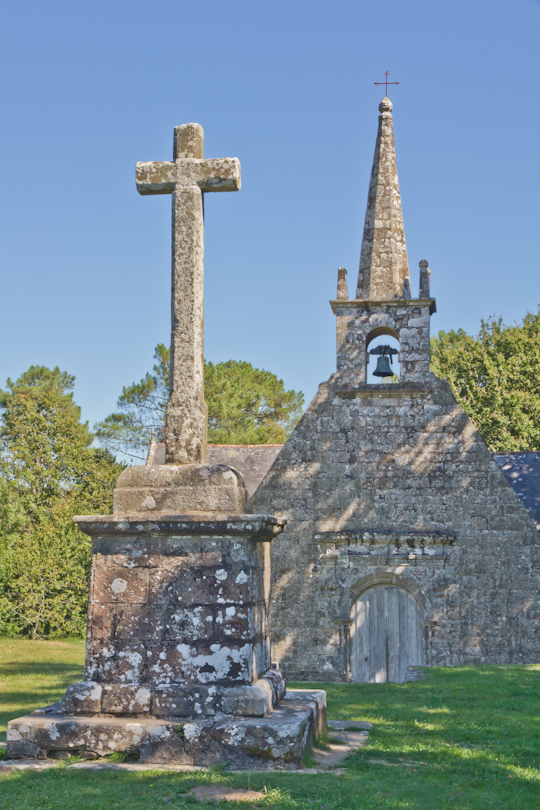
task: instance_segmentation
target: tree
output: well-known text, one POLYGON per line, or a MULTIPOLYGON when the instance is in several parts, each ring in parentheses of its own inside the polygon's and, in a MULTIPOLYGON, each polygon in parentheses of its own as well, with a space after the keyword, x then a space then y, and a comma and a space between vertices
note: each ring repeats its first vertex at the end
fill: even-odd
POLYGON ((90 557, 89 541, 72 522, 73 514, 110 511, 114 483, 122 468, 108 451, 90 447, 93 439, 86 423, 80 423, 80 410, 73 400, 74 378, 56 368, 32 367, 14 383, 8 379, 8 390, 0 392, 0 406, 3 410, 0 431, 0 633, 29 635, 33 637, 81 634, 86 623, 87 586, 90 557))
POLYGON ((482 320, 479 335, 471 336, 462 330, 440 333, 431 340, 431 360, 434 373, 448 381, 455 396, 475 425, 491 451, 540 451, 540 310, 537 314, 527 313, 521 325, 506 326, 500 317, 482 320))
POLYGON ((284 442, 300 418, 304 401, 303 393, 292 390, 286 391, 283 382, 271 372, 255 368, 247 362, 230 360, 216 365, 210 362, 205 363, 205 397, 208 408, 208 432, 209 442, 217 444, 267 444, 284 442))
MULTIPOLYGON (((208 438, 210 443, 223 444, 263 444, 284 442, 301 416, 304 400, 303 393, 285 389, 283 382, 270 372, 258 369, 246 362, 231 360, 216 364, 205 362, 205 398, 208 408, 208 438)), ((153 432, 158 442, 163 442, 166 407, 169 396, 170 350, 160 343, 154 353, 155 364, 140 382, 124 387, 117 403, 118 410, 93 427, 101 444, 116 452, 122 452, 137 458, 144 458, 153 432)))

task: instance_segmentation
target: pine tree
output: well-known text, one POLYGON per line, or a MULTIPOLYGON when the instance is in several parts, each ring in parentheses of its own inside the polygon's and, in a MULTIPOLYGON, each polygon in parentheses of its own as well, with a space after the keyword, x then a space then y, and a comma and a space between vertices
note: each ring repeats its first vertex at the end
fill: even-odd
MULTIPOLYGON (((208 408, 208 442, 216 444, 267 444, 284 442, 298 421, 302 412, 304 400, 303 393, 292 390, 285 390, 283 382, 270 372, 258 369, 246 362, 232 360, 216 364, 205 362, 205 398, 208 408)), ((157 442, 163 442, 166 408, 169 396, 170 352, 162 343, 155 348, 153 369, 140 381, 124 388, 117 402, 118 410, 93 427, 98 438, 104 447, 144 460, 153 430, 157 442)))

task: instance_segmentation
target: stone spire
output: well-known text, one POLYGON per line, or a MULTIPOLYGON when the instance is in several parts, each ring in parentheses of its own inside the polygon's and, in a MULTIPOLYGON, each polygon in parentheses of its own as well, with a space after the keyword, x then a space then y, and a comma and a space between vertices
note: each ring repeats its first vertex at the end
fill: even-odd
POLYGON ((380 115, 374 158, 369 190, 362 245, 356 298, 374 300, 402 299, 411 297, 411 291, 394 143, 393 128, 392 104, 386 96, 379 105, 380 115))

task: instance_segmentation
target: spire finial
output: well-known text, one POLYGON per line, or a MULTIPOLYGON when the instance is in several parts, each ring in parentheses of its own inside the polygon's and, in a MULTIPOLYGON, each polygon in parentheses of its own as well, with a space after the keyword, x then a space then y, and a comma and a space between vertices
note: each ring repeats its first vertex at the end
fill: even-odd
POLYGON ((387 99, 388 93, 388 84, 394 85, 398 85, 400 83, 398 82, 389 82, 388 79, 389 72, 385 70, 385 81, 383 82, 374 82, 374 85, 380 85, 385 84, 385 99, 382 100, 384 101, 389 99, 387 99))
POLYGON ((381 300, 411 298, 411 290, 395 152, 393 130, 392 103, 385 97, 380 104, 379 124, 368 197, 362 244, 356 299, 381 300))

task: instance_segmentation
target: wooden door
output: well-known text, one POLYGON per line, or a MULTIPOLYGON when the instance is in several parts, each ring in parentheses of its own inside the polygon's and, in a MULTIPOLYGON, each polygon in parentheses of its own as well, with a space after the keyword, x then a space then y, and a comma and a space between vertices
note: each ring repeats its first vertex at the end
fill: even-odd
POLYGON ((352 673, 355 682, 384 683, 388 681, 402 683, 408 666, 423 665, 423 649, 419 610, 415 600, 407 591, 393 586, 380 585, 366 590, 358 599, 351 610, 352 628, 352 673))

